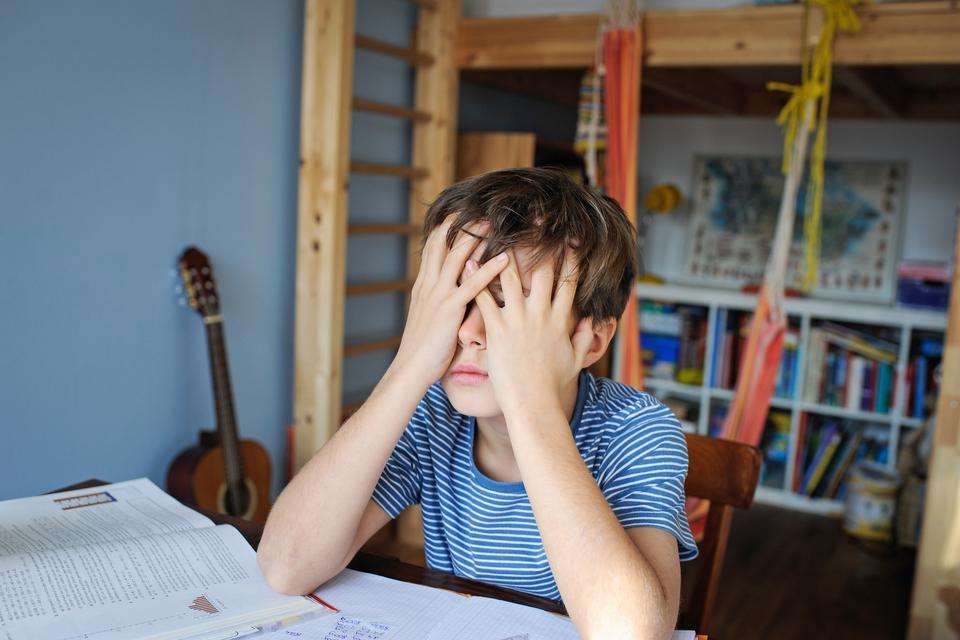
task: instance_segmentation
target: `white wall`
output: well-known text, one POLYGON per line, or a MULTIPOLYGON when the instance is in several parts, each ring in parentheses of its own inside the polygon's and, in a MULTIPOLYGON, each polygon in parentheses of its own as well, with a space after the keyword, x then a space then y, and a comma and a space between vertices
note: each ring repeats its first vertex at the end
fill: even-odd
MULTIPOLYGON (((908 163, 907 192, 901 254, 906 259, 950 260, 955 229, 954 212, 960 201, 960 123, 935 123, 852 120, 835 120, 829 124, 827 158, 855 160, 904 160, 908 163)), ((685 195, 690 194, 694 155, 708 153, 766 155, 780 156, 781 133, 772 119, 752 118, 685 117, 646 116, 641 119, 639 146, 640 194, 658 182, 674 182, 685 195)), ((648 270, 667 278, 680 274, 683 262, 687 215, 657 217, 648 230, 645 260, 648 270)))

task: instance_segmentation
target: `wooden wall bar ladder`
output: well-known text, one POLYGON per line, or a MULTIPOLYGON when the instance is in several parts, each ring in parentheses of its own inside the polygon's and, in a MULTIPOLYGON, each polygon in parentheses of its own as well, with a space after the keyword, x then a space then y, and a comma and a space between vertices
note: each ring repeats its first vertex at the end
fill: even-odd
POLYGON ((294 413, 296 429, 295 466, 300 469, 339 426, 343 415, 355 410, 356 405, 341 407, 343 358, 399 346, 399 334, 344 346, 344 307, 345 296, 408 292, 418 271, 419 233, 426 204, 453 180, 458 74, 454 64, 454 40, 460 16, 459 0, 409 0, 420 7, 415 39, 410 48, 355 34, 355 0, 306 0, 304 44, 300 182, 298 200, 298 235, 294 413), (409 120, 412 125, 412 158, 409 166, 352 161, 349 150, 351 109, 409 120), (388 224, 348 224, 347 192, 350 173, 383 175, 410 181, 408 223, 388 224), (353 97, 353 60, 355 47, 403 60, 415 70, 415 103, 412 108, 353 97), (406 278, 381 282, 346 284, 345 250, 347 234, 393 234, 408 238, 406 278))

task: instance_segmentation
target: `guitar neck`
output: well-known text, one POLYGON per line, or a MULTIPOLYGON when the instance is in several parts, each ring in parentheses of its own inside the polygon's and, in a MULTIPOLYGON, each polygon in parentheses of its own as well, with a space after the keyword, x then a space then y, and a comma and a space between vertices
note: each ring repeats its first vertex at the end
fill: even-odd
POLYGON ((224 460, 226 478, 228 486, 237 486, 242 482, 243 476, 242 460, 239 452, 238 433, 224 337, 223 321, 220 316, 204 317, 210 365, 211 377, 215 402, 217 428, 224 460))

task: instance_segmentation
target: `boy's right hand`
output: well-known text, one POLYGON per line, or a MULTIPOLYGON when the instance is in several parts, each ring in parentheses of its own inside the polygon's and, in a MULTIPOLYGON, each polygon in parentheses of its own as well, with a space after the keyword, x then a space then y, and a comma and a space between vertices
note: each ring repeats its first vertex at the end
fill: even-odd
POLYGON ((467 307, 474 299, 509 263, 506 253, 493 257, 458 284, 465 262, 482 240, 465 231, 480 235, 480 225, 469 225, 457 235, 452 247, 447 249, 446 237, 455 216, 451 215, 431 232, 424 246, 419 272, 412 289, 408 314, 400 345, 393 365, 414 376, 423 387, 428 386, 443 376, 455 354, 459 330, 467 307))

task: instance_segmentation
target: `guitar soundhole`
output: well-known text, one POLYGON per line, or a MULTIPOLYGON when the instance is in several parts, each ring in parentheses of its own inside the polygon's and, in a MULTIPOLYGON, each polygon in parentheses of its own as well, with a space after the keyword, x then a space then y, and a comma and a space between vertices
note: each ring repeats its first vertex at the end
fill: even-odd
POLYGON ((225 505, 229 515, 236 516, 243 516, 249 509, 251 498, 250 493, 243 482, 238 485, 227 489, 227 494, 225 497, 225 505))

